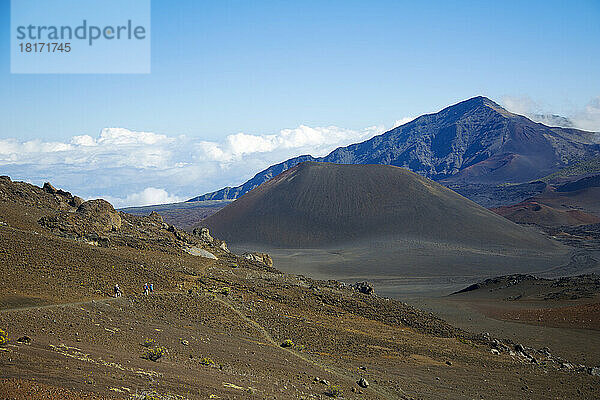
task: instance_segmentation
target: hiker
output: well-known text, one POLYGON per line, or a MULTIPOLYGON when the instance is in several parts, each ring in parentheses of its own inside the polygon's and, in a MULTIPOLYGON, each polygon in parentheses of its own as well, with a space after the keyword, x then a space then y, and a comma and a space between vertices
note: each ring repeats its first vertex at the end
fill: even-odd
POLYGON ((122 295, 122 293, 120 289, 118 284, 115 284, 114 289, 114 297, 121 297, 122 295))
POLYGON ((143 291, 144 295, 149 295, 149 287, 148 283, 145 283, 144 285, 144 289, 143 291))
POLYGON ((151 283, 150 282, 149 287, 150 293, 153 293, 153 284, 151 283))

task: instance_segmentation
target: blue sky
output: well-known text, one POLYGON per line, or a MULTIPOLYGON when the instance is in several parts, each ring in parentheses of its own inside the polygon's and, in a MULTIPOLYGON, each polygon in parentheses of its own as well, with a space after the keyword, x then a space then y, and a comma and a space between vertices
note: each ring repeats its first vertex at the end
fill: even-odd
MULTIPOLYGON (((189 141, 223 143, 240 132, 250 135, 279 135, 282 129, 337 127, 359 133, 343 138, 341 142, 364 136, 366 127, 390 127, 398 120, 436 110, 479 93, 524 112, 551 112, 569 116, 577 115, 600 96, 600 1, 515 1, 493 2, 471 1, 300 1, 175 1, 152 0, 152 74, 140 75, 11 75, 9 55, 10 2, 0 1, 0 139, 71 143, 74 136, 87 135, 98 139, 102 129, 110 127, 161 134, 173 139, 183 134, 189 141)), ((199 182, 197 186, 169 188, 181 198, 242 180, 257 170, 225 174, 222 181, 199 182)), ((71 184, 72 180, 41 171, 30 171, 33 182, 47 176, 90 195, 128 196, 108 184, 102 193, 93 193, 88 188, 71 184)), ((0 167, 19 175, 19 167, 6 163, 0 167)), ((256 168, 277 159, 276 155, 251 165, 256 168)), ((295 151, 276 153, 282 158, 295 151)), ((148 180, 144 185, 162 187, 148 180)))

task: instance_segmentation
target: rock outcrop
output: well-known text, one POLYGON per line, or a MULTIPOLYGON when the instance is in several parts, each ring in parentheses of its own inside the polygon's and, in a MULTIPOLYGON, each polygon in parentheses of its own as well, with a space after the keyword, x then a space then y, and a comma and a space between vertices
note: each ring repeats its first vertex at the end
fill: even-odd
POLYGON ((364 281, 365 282, 358 282, 353 285, 354 289, 361 293, 370 295, 374 294, 374 288, 372 284, 368 282, 364 281))
POLYGON ((204 242, 209 243, 207 244, 212 244, 214 239, 213 238, 210 234, 209 229, 206 227, 202 227, 200 228, 196 228, 193 230, 193 234, 197 236, 204 242))
POLYGON ((152 211, 148 216, 149 219, 151 220, 159 223, 162 224, 164 223, 164 219, 163 218, 158 212, 154 211, 152 211))
POLYGON ((263 264, 269 267, 273 266, 273 261, 269 254, 264 253, 252 252, 248 252, 242 254, 243 257, 251 261, 258 262, 263 264))
MULTIPOLYGON (((1 218, 0 227, 11 226, 20 226, 24 224, 39 231, 40 226, 55 235, 89 245, 114 249, 125 248, 158 251, 185 258, 190 254, 210 260, 218 260, 220 265, 233 268, 241 267, 278 274, 277 270, 267 265, 256 263, 230 252, 225 241, 212 237, 207 228, 195 230, 195 235, 164 222, 162 215, 156 212, 141 216, 118 211, 108 202, 101 199, 85 201, 81 198, 47 183, 42 187, 23 182, 13 182, 8 176, 0 176, 0 205, 8 210, 28 208, 35 212, 25 213, 25 221, 1 218)), ((193 276, 198 273, 190 268, 181 268, 180 272, 193 276)))
POLYGON ((85 201, 78 207, 76 212, 80 214, 89 221, 96 230, 102 232, 106 232, 118 230, 122 224, 121 218, 119 214, 110 203, 102 199, 97 199, 95 200, 85 201))

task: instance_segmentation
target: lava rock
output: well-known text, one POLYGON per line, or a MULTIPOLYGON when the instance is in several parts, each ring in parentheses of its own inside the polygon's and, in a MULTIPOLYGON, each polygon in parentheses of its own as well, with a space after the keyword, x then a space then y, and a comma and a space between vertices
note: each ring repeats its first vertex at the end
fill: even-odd
POLYGON ((263 253, 254 252, 252 253, 243 253, 242 256, 247 259, 251 261, 253 261, 261 263, 269 267, 273 266, 273 261, 269 254, 263 253))
POLYGON ((110 203, 102 199, 84 201, 77 209, 77 212, 83 216, 88 218, 98 230, 104 232, 117 230, 121 227, 122 221, 119 214, 110 203))
POLYGON ((17 341, 19 343, 26 344, 30 344, 32 341, 31 337, 30 337, 26 335, 23 336, 18 338, 17 341))
POLYGON ((353 286, 355 290, 359 291, 361 293, 366 294, 370 294, 368 295, 374 294, 374 288, 372 284, 368 282, 364 281, 366 282, 358 282, 353 286))
POLYGON ((51 184, 49 182, 45 182, 42 189, 51 194, 53 194, 57 193, 57 189, 51 184))
POLYGON ((209 229, 205 227, 200 227, 202 228, 196 228, 193 230, 193 234, 199 237, 200 237, 201 240, 210 244, 212 243, 214 239, 213 238, 210 234, 209 229))

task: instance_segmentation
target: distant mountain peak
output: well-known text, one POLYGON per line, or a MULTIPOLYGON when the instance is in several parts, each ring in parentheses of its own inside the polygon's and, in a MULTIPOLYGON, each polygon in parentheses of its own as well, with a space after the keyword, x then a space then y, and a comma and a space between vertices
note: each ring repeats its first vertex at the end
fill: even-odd
POLYGON ((375 164, 390 165, 405 168, 436 181, 450 182, 497 184, 527 182, 550 174, 564 167, 588 158, 600 155, 600 146, 594 133, 557 127, 551 127, 533 121, 521 115, 512 113, 485 96, 476 96, 447 107, 435 113, 423 115, 405 124, 363 142, 337 148, 326 156, 317 158, 307 155, 296 157, 261 171, 244 184, 234 188, 227 188, 200 196, 191 200, 236 199, 277 175, 304 161, 327 162, 341 164, 375 164))
POLYGON ((452 111, 460 113, 465 113, 471 111, 480 107, 486 107, 491 109, 506 117, 511 117, 517 115, 510 112, 492 100, 484 96, 476 96, 471 98, 470 98, 449 106, 441 110, 439 114, 446 112, 452 111))

